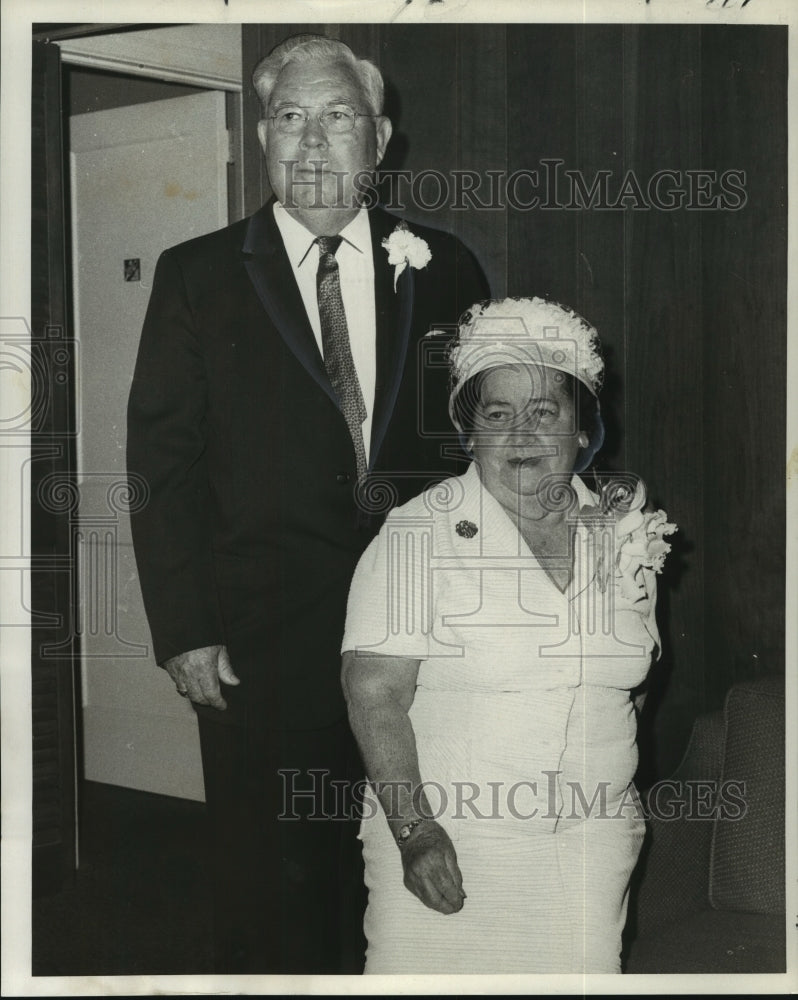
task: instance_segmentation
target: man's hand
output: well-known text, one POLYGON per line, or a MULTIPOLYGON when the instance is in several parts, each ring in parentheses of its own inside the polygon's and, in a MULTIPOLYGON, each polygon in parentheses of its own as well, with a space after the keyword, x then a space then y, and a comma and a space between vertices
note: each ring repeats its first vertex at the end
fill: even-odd
POLYGON ((462 888, 462 878, 453 845, 447 833, 437 822, 427 821, 416 828, 400 850, 404 871, 404 885, 428 907, 444 914, 456 913, 462 908, 466 895, 462 888))
POLYGON ((163 665, 174 682, 179 694, 200 705, 209 705, 220 710, 226 709, 227 703, 221 693, 220 682, 230 685, 237 685, 241 682, 234 672, 225 646, 215 645, 195 649, 166 660, 163 665))

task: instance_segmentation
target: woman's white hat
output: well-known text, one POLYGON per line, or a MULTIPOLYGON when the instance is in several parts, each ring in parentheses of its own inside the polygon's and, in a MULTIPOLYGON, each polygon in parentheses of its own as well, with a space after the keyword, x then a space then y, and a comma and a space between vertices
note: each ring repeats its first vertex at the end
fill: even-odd
POLYGON ((597 331, 574 311, 555 303, 534 297, 530 298, 508 298, 475 304, 464 316, 459 325, 457 341, 450 351, 452 382, 449 403, 450 417, 457 428, 461 430, 454 403, 464 384, 476 374, 498 366, 512 364, 535 365, 568 373, 584 384, 595 397, 599 394, 605 365, 598 351, 597 331))

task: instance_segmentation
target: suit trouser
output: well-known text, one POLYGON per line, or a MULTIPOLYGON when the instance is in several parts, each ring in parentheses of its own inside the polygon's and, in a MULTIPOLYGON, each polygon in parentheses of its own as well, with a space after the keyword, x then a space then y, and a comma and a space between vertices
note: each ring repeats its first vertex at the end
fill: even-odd
POLYGON ((198 715, 206 795, 213 850, 214 962, 216 972, 321 974, 362 973, 365 951, 362 923, 366 900, 356 806, 343 791, 363 776, 356 745, 345 720, 323 729, 289 732, 241 722, 234 714, 199 707, 198 715))

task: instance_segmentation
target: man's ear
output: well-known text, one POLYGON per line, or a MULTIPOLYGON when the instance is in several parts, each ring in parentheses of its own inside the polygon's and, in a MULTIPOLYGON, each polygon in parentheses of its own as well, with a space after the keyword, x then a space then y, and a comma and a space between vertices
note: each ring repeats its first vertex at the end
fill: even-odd
POLYGON ((257 130, 258 138, 264 155, 266 154, 267 146, 267 135, 268 123, 266 119, 262 119, 258 121, 257 130))
POLYGON ((386 116, 379 116, 376 120, 376 161, 375 166, 379 165, 383 158, 389 141, 392 134, 392 123, 386 116))

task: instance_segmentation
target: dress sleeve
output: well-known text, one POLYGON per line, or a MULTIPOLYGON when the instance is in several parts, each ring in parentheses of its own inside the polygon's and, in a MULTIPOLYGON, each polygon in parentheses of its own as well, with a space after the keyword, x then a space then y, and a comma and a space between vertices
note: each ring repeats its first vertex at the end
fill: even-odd
POLYGON ((407 523, 405 519, 391 515, 359 561, 350 588, 342 652, 362 649, 380 655, 404 657, 421 660, 428 658, 433 612, 432 574, 430 570, 431 524, 421 527, 407 523))
POLYGON ((647 567, 641 567, 638 572, 639 594, 632 600, 623 591, 617 579, 614 583, 613 602, 613 636, 625 644, 643 647, 647 657, 657 659, 661 657, 661 640, 656 619, 656 607, 657 589, 656 576, 653 570, 647 567))
POLYGON ((664 538, 678 530, 676 525, 668 522, 665 511, 632 511, 618 523, 617 529, 622 542, 615 556, 614 581, 616 620, 629 619, 636 612, 638 627, 646 639, 645 643, 650 651, 656 647, 658 659, 661 652, 661 642, 656 619, 656 606, 657 590, 656 575, 662 568, 671 546, 664 538))
POLYGON ((654 571, 644 566, 643 571, 645 587, 648 599, 648 612, 644 617, 644 623, 648 634, 654 647, 656 647, 656 655, 658 660, 661 654, 661 640, 656 619, 656 608, 657 588, 656 577, 654 571))

